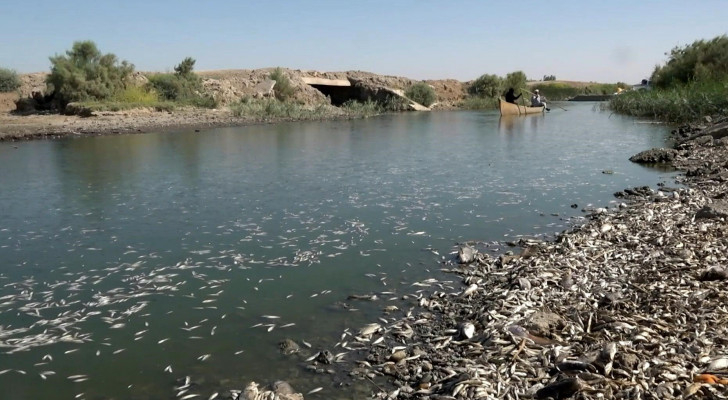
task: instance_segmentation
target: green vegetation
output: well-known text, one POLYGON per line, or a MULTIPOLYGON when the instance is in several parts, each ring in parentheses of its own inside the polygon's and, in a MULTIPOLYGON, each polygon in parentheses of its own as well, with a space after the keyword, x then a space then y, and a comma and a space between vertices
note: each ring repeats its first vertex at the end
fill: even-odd
POLYGON ((556 80, 556 76, 554 75, 544 75, 543 79, 541 80, 546 81, 554 81, 556 80))
POLYGON ((197 75, 193 71, 195 60, 187 56, 179 65, 175 66, 175 73, 163 73, 153 74, 148 77, 149 81, 147 89, 156 92, 163 101, 170 101, 182 105, 192 106, 206 108, 213 108, 217 106, 217 102, 211 97, 203 94, 203 90, 202 79, 197 75))
POLYGON ((719 81, 728 76, 728 36, 722 35, 708 41, 698 40, 684 47, 676 47, 671 50, 667 63, 663 66, 657 66, 653 72, 651 79, 654 86, 665 89, 697 81, 719 81))
POLYGON ((482 97, 472 96, 466 98, 460 105, 463 109, 474 110, 489 109, 498 108, 498 102, 497 98, 488 98, 482 97))
POLYGON ((19 88, 21 84, 21 82, 16 72, 12 70, 4 68, 0 68, 0 93, 5 92, 11 92, 19 88))
POLYGON ((418 82, 409 87, 405 92, 405 96, 418 103, 428 107, 436 102, 437 96, 434 90, 431 86, 424 82, 418 82))
POLYGON ((468 88, 468 94, 475 97, 497 99, 501 94, 503 90, 503 82, 501 78, 495 75, 488 74, 484 74, 472 82, 472 83, 468 88))
POLYGON ((612 94, 617 92, 619 88, 624 89, 630 87, 626 83, 606 84, 595 83, 581 87, 561 82, 553 82, 534 85, 528 90, 533 91, 539 88, 540 93, 549 100, 565 100, 578 95, 588 94, 603 95, 612 94))
POLYGON ((126 61, 119 62, 114 54, 102 54, 97 48, 93 41, 80 41, 74 43, 71 50, 67 51, 65 55, 57 55, 49 58, 52 65, 51 72, 46 82, 55 93, 62 108, 70 102, 79 101, 101 101, 109 99, 116 93, 126 88, 127 79, 134 70, 134 66, 126 61))
POLYGON ((728 36, 722 35, 708 41, 698 40, 687 46, 673 48, 665 65, 656 67, 651 78, 654 90, 628 91, 613 98, 610 103, 610 107, 617 112, 642 117, 647 117, 680 123, 691 122, 708 115, 728 114, 728 36))
POLYGON ((383 106, 373 101, 369 100, 362 102, 354 100, 350 100, 343 104, 342 108, 348 115, 352 116, 367 117, 376 115, 381 114, 385 111, 383 106))
POLYGON ((275 81, 274 92, 277 99, 281 101, 286 101, 291 98, 295 92, 294 88, 291 84, 290 80, 285 74, 283 70, 278 66, 270 75, 270 79, 275 81))
POLYGON ((245 97, 238 102, 230 106, 231 111, 234 116, 241 117, 249 117, 255 119, 277 118, 295 120, 313 120, 329 118, 335 116, 367 117, 383 113, 385 110, 383 106, 373 101, 362 102, 351 100, 345 103, 341 108, 335 107, 326 103, 321 103, 313 107, 293 102, 287 102, 281 101, 276 98, 268 98, 256 99, 245 97))
POLYGON ((695 121, 707 115, 728 115, 728 78, 721 82, 712 81, 696 81, 691 83, 676 85, 668 89, 643 90, 626 92, 614 97, 610 102, 610 107, 616 112, 634 116, 658 119, 678 123, 683 123, 695 121))
POLYGON ((527 88, 526 87, 527 78, 524 72, 520 71, 515 71, 507 74, 505 79, 503 85, 504 90, 508 90, 509 88, 513 88, 516 94, 521 93, 522 90, 527 88))
POLYGON ((273 98, 253 99, 245 97, 238 102, 230 106, 232 114, 239 117, 244 116, 260 119, 271 118, 284 118, 298 120, 304 120, 319 119, 332 113, 333 106, 322 103, 312 108, 295 102, 286 102, 273 98))

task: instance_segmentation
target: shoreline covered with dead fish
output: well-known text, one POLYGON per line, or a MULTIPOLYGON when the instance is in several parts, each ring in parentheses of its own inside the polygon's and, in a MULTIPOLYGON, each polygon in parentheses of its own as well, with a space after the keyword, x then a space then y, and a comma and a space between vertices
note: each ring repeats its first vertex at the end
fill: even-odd
MULTIPOLYGON (((681 188, 630 188, 616 193, 617 207, 596 209, 583 223, 561 233, 552 242, 520 239, 521 253, 490 256, 485 249, 470 245, 457 247, 457 258, 443 261, 441 270, 454 275, 447 285, 429 278, 430 293, 422 290, 402 297, 411 304, 402 310, 389 306, 378 321, 343 333, 340 355, 324 350, 306 360, 311 370, 331 371, 333 367, 348 374, 350 381, 339 384, 370 386, 376 399, 413 399, 526 398, 543 399, 728 398, 728 294, 725 286, 728 274, 728 117, 709 126, 683 127, 673 132, 676 148, 647 150, 631 158, 636 162, 666 164, 684 172, 678 179, 681 188)), ((270 398, 302 399, 304 395, 291 390, 281 391, 277 382, 269 391, 252 382, 245 391, 233 391, 233 398, 246 399, 270 398)))
MULTIPOLYGON (((623 202, 610 209, 602 208, 587 216, 585 223, 561 233, 553 242, 520 241, 524 251, 520 255, 491 257, 479 248, 460 246, 457 260, 444 261, 441 269, 462 278, 462 290, 441 290, 420 294, 411 308, 394 312, 350 335, 348 362, 338 364, 353 380, 370 381, 376 399, 533 398, 537 399, 594 398, 682 398, 705 396, 725 398, 728 393, 728 295, 725 289, 728 247, 728 118, 709 127, 682 128, 674 132, 677 144, 674 149, 654 149, 639 154, 634 161, 666 163, 686 172, 678 179, 684 188, 633 188, 614 194, 623 202)), ((317 357, 312 364, 328 363, 326 357, 317 357)))

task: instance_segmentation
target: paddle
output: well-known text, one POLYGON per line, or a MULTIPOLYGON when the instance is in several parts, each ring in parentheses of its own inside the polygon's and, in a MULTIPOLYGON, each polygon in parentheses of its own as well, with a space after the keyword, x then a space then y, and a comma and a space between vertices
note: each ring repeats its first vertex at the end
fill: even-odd
MULTIPOLYGON (((521 91, 524 91, 529 93, 533 95, 534 93, 529 91, 525 89, 521 89, 521 91)), ((565 111, 569 111, 568 110, 564 108, 557 105, 555 106, 565 111)))

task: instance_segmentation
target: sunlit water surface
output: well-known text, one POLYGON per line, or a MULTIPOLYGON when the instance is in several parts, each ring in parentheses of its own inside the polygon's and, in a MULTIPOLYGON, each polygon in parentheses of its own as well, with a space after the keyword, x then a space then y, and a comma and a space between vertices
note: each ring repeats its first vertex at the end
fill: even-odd
POLYGON ((288 380, 301 393, 323 386, 312 398, 362 397, 372 389, 365 384, 345 392, 335 389, 339 376, 318 375, 302 368, 304 358, 323 348, 332 349, 344 329, 357 329, 379 317, 383 307, 400 303, 402 295, 424 288, 411 284, 432 277, 460 283, 456 277, 439 272, 439 262, 449 258, 456 242, 478 241, 484 244, 514 240, 521 235, 546 236, 565 229, 585 206, 609 206, 614 192, 626 187, 671 182, 671 173, 630 164, 628 157, 641 150, 664 145, 667 128, 595 110, 593 103, 565 104, 546 115, 502 119, 494 112, 414 113, 348 121, 298 123, 151 134, 92 137, 0 144, 0 374, 2 399, 77 398, 175 398, 175 380, 190 376, 202 398, 255 381, 288 380), (283 356, 277 344, 286 337, 313 345, 300 356, 283 356), (349 294, 377 294, 379 300, 371 302, 346 299, 349 294))

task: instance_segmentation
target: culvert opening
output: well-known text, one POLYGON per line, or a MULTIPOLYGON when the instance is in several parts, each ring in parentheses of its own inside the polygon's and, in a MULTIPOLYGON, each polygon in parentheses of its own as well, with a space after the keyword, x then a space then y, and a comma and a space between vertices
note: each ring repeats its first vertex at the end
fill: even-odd
POLYGON ((350 100, 360 100, 362 97, 360 89, 352 85, 349 80, 343 79, 334 79, 312 78, 307 77, 302 80, 307 84, 330 98, 332 105, 336 106, 340 106, 350 100))
POLYGON ((353 99, 358 101, 360 98, 360 94, 356 87, 350 86, 339 86, 317 85, 309 85, 311 86, 330 98, 332 105, 339 107, 348 101, 353 99))

